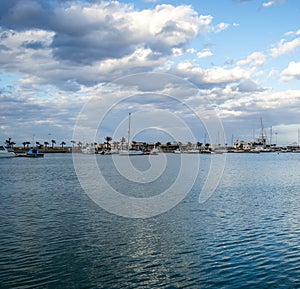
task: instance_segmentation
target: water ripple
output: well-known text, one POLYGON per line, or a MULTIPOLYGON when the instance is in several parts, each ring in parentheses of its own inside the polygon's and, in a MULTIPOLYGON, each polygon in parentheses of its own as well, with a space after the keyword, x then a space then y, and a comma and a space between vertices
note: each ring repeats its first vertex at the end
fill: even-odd
MULTIPOLYGON (((13 288, 300 288, 300 214, 300 181, 291 170, 300 172, 300 161, 293 156, 286 155, 229 155, 224 176, 216 192, 206 203, 201 205, 197 202, 199 192, 203 183, 203 176, 199 177, 193 189, 185 200, 168 213, 146 220, 123 219, 109 214, 98 207, 85 195, 77 181, 70 155, 47 156, 42 160, 32 160, 18 159, 1 161, 2 171, 0 198, 0 289, 13 288)), ((117 179, 115 183, 122 187, 122 179, 117 179)), ((100 164, 109 167, 111 163, 100 164)), ((206 165, 206 159, 201 163, 206 165)))

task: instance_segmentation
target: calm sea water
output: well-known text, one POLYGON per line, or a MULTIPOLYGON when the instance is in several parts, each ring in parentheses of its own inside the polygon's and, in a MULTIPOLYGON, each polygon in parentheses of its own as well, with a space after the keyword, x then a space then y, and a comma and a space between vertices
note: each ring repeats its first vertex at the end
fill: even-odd
MULTIPOLYGON (((110 214, 98 206, 85 194, 78 181, 70 154, 46 155, 44 159, 1 159, 0 224, 0 288, 273 288, 300 288, 300 154, 228 154, 225 171, 217 190, 205 204, 198 204, 199 193, 212 156, 201 155, 201 167, 198 178, 192 190, 182 202, 167 213, 148 219, 129 219, 110 214)), ((100 166, 117 188, 131 190, 137 194, 144 189, 142 185, 132 186, 114 173, 110 156, 97 156, 100 166)), ((171 164, 166 170, 167 179, 175 178, 178 170, 171 164)), ((160 179, 150 185, 157 191, 164 190, 165 180, 160 179)), ((139 157, 134 161, 137 168, 149 165, 146 157, 139 157)), ((172 164, 178 160, 178 155, 168 155, 168 162, 172 164)))

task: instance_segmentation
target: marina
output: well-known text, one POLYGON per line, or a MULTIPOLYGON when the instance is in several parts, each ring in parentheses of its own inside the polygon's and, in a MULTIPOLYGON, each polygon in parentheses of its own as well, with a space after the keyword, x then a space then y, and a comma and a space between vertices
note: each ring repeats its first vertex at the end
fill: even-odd
POLYGON ((36 141, 28 142, 23 142, 23 147, 17 147, 15 142, 10 138, 5 141, 5 145, 1 146, 0 153, 4 156, 35 157, 43 157, 45 153, 71 153, 94 154, 108 155, 113 154, 118 154, 122 156, 139 155, 156 155, 160 153, 191 154, 212 154, 235 153, 265 153, 274 152, 279 153, 283 152, 300 153, 300 129, 297 130, 297 141, 285 146, 279 146, 277 143, 277 132, 276 135, 276 143, 272 142, 273 138, 273 131, 271 126, 268 136, 264 127, 262 118, 260 118, 261 127, 259 137, 255 138, 253 133, 253 140, 248 141, 240 140, 234 141, 232 135, 231 145, 227 145, 224 134, 223 145, 220 144, 219 133, 215 144, 206 142, 206 132, 204 142, 199 142, 193 143, 189 141, 185 143, 180 141, 173 140, 165 143, 157 142, 136 141, 131 139, 131 113, 128 113, 128 130, 127 143, 125 137, 122 137, 120 141, 116 140, 109 136, 104 137, 104 142, 98 142, 95 140, 91 142, 86 142, 71 140, 72 146, 67 146, 67 142, 61 141, 59 148, 54 146, 55 140, 51 140, 52 145, 50 148, 48 140, 43 142, 36 141))
POLYGON ((106 155, 117 154, 124 156, 129 155, 156 155, 160 153, 191 154, 212 154, 235 153, 300 153, 300 146, 296 143, 284 146, 268 145, 262 146, 261 143, 240 141, 234 142, 232 146, 224 145, 212 145, 210 144, 202 145, 197 144, 176 142, 163 144, 156 142, 158 143, 137 142, 133 141, 130 145, 126 145, 126 149, 120 143, 115 141, 113 146, 102 143, 92 143, 84 145, 72 146, 66 146, 62 149, 58 147, 51 148, 39 147, 24 148, 16 146, 14 147, 1 145, 0 153, 0 157, 42 157, 46 154, 61 153, 71 153, 94 154, 106 155))
POLYGON ((299 0, 281 0, 175 1, 153 0, 134 1, 68 0, 1 0, 0 35, 0 100, 1 104, 0 127, 0 289, 268 289, 300 289, 300 58, 300 43, 299 0))

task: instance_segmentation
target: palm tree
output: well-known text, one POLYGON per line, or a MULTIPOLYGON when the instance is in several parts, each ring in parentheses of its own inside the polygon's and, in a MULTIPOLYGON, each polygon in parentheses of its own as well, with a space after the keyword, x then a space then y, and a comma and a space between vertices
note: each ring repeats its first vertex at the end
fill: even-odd
POLYGON ((55 144, 56 144, 56 141, 52 139, 51 141, 52 145, 52 149, 53 149, 55 144))
POLYGON ((106 147, 106 148, 110 148, 110 143, 109 142, 113 139, 111 137, 107 136, 105 138, 106 143, 105 141, 106 147))
POLYGON ((136 146, 137 142, 133 140, 131 143, 132 143, 132 147, 136 149, 136 146))
POLYGON ((9 138, 9 139, 5 141, 6 146, 9 146, 10 148, 12 141, 11 143, 11 138, 9 138))
POLYGON ((61 143, 62 150, 64 150, 64 145, 66 145, 66 144, 63 140, 61 143))
POLYGON ((36 146, 39 147, 40 146, 40 142, 36 141, 36 146))
POLYGON ((202 143, 198 141, 197 144, 198 149, 202 147, 202 143))
POLYGON ((27 146, 27 142, 26 141, 22 142, 22 143, 24 147, 24 151, 25 149, 26 144, 27 146))
POLYGON ((45 141, 44 140, 44 145, 46 149, 49 144, 49 142, 45 141))
POLYGON ((76 141, 75 140, 71 140, 72 146, 72 151, 74 151, 74 147, 76 143, 76 141))
POLYGON ((31 143, 28 141, 26 141, 27 149, 31 143))

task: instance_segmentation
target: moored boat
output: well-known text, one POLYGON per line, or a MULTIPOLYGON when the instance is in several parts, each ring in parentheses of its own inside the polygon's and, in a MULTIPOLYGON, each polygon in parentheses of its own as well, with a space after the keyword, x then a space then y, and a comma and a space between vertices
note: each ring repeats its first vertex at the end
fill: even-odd
POLYGON ((201 149, 199 153, 202 154, 211 154, 212 153, 211 150, 207 149, 203 149, 202 151, 201 149))
POLYGON ((184 153, 191 154, 199 154, 199 150, 197 149, 190 149, 185 151, 184 152, 184 153))
POLYGON ((123 150, 118 153, 123 156, 130 155, 128 156, 133 155, 144 155, 145 153, 143 151, 131 149, 129 150, 123 150))
POLYGON ((38 158, 42 158, 44 157, 44 153, 39 152, 39 149, 37 148, 32 148, 26 153, 22 154, 18 154, 15 156, 20 157, 38 158))
POLYGON ((85 147, 81 149, 81 153, 86 154, 95 154, 96 152, 94 147, 86 146, 88 147, 85 147))
POLYGON ((183 152, 179 149, 177 149, 173 151, 175 154, 181 154, 183 152))
POLYGON ((130 143, 130 133, 131 117, 131 113, 129 113, 128 122, 128 145, 127 143, 128 150, 123 150, 119 151, 119 155, 124 156, 140 155, 144 155, 146 153, 142 152, 144 151, 138 150, 131 148, 130 143))
POLYGON ((15 157, 16 155, 13 150, 12 148, 5 146, 0 146, 0 158, 8 158, 15 157))

